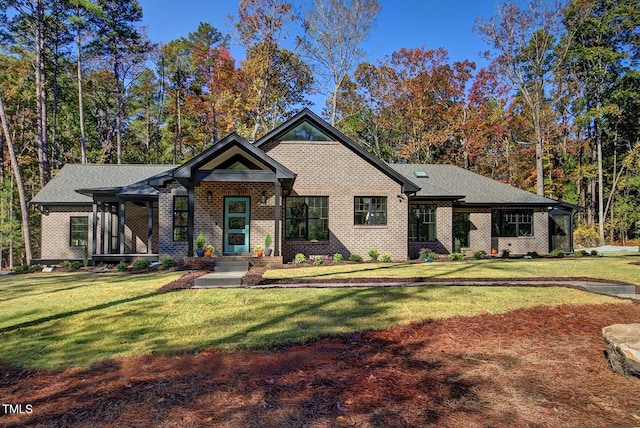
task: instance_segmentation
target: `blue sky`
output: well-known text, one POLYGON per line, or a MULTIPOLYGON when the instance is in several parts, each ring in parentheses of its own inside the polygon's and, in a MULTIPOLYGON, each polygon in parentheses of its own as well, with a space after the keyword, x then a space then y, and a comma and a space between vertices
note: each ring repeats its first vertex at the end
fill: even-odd
MULTIPOLYGON (((447 48, 451 61, 472 60, 479 66, 487 64, 478 53, 489 48, 472 30, 477 17, 488 18, 496 14, 497 8, 501 1, 497 0, 378 0, 382 6, 376 22, 377 27, 362 47, 368 52, 367 60, 374 63, 401 48, 412 48, 423 47, 428 49, 447 48)), ((138 0, 143 9, 143 23, 147 28, 149 38, 154 42, 166 42, 184 36, 195 30, 200 22, 208 22, 224 34, 232 33, 227 15, 237 16, 239 0, 138 0)), ((290 0, 295 8, 308 8, 311 0, 290 0)), ((243 51, 232 43, 232 53, 237 60, 243 59, 243 51)))

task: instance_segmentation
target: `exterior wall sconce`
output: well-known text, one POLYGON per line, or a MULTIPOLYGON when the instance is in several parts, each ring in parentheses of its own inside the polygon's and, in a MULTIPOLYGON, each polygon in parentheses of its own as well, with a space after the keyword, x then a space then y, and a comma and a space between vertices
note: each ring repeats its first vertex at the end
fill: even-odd
POLYGON ((267 200, 267 196, 266 191, 262 191, 261 194, 261 202, 264 206, 265 205, 267 200))
POLYGON ((211 202, 212 198, 212 191, 210 190, 208 190, 206 196, 206 198, 207 202, 211 202))
POLYGON ((399 202, 401 202, 405 199, 404 198, 402 194, 398 194, 397 197, 399 202))

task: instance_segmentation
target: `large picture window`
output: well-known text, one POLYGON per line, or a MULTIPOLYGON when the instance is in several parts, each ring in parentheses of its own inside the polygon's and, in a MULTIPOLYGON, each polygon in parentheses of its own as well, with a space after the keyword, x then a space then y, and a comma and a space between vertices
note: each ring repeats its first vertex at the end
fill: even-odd
POLYGON ((409 240, 418 242, 429 241, 436 241, 436 205, 426 204, 418 204, 416 205, 410 205, 409 214, 409 240))
POLYGON ((187 241, 188 221, 188 196, 174 196, 173 203, 173 241, 187 241))
POLYGON ((497 237, 520 237, 533 236, 533 210, 529 209, 507 209, 503 210, 492 210, 492 236, 497 237))
POLYGON ((387 197, 355 197, 354 202, 354 225, 387 225, 387 197))
POLYGON ((88 245, 88 229, 89 227, 88 216, 81 217, 70 217, 70 246, 84 246, 88 245))
POLYGON ((329 239, 328 218, 328 197, 287 197, 285 200, 285 239, 290 240, 326 241, 329 239))

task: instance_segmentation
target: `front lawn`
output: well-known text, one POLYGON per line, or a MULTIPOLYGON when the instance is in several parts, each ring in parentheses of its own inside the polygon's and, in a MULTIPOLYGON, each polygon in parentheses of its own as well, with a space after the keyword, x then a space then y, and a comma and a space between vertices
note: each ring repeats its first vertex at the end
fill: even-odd
MULTIPOLYGON (((0 289, 0 361, 16 365, 38 368, 61 368, 71 366, 87 366, 98 361, 143 355, 190 353, 209 348, 234 349, 246 348, 263 349, 284 344, 306 342, 327 334, 345 333, 403 325, 422 320, 507 312, 520 308, 573 304, 630 303, 619 299, 563 288, 501 287, 458 287, 434 286, 403 288, 280 289, 227 289, 159 291, 163 286, 183 275, 175 272, 148 274, 38 273, 3 277, 0 289)), ((373 269, 367 274, 406 272, 410 269, 436 271, 448 266, 453 272, 440 274, 449 277, 491 272, 494 278, 500 272, 523 270, 510 268, 523 262, 511 261, 500 263, 432 263, 428 265, 348 265, 309 270, 317 273, 341 271, 345 274, 356 269, 373 269)), ((613 275, 630 281, 640 268, 635 266, 630 270, 612 258, 617 268, 610 268, 613 275), (618 268, 627 274, 617 273, 618 268)), ((266 272, 270 275, 285 273, 307 275, 303 269, 282 269, 266 272)), ((553 266, 549 261, 527 261, 533 266, 553 266)), ((610 259, 597 259, 592 266, 606 266, 610 259)), ((599 275, 598 271, 588 272, 583 269, 578 276, 599 275)), ((560 267, 566 261, 552 261, 560 267)), ((538 270, 539 275, 550 276, 538 270)))

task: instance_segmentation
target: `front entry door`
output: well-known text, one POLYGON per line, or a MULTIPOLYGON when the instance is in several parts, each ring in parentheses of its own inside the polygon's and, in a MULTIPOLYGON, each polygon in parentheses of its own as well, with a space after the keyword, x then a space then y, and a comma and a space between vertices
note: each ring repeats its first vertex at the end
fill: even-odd
POLYGON ((225 197, 224 223, 225 227, 224 238, 224 253, 249 253, 250 217, 250 197, 225 197))

